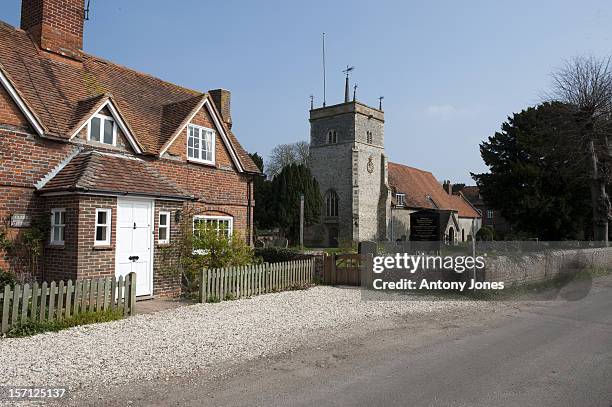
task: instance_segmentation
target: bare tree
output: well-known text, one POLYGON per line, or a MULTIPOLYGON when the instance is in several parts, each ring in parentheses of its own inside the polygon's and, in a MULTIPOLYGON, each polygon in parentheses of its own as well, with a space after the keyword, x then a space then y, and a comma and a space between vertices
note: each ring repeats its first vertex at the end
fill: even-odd
POLYGON ((292 164, 301 164, 308 165, 309 149, 309 143, 305 141, 299 141, 299 142, 288 144, 281 144, 274 147, 269 156, 266 165, 266 175, 271 178, 278 174, 286 166, 292 164))
POLYGON ((610 57, 600 59, 592 57, 577 57, 569 61, 561 68, 552 74, 553 82, 552 98, 566 104, 573 114, 578 125, 578 133, 569 141, 576 145, 578 156, 589 161, 589 166, 594 240, 603 242, 608 246, 608 225, 612 217, 612 208, 606 186, 610 184, 610 153, 608 137, 612 115, 612 61, 610 57))

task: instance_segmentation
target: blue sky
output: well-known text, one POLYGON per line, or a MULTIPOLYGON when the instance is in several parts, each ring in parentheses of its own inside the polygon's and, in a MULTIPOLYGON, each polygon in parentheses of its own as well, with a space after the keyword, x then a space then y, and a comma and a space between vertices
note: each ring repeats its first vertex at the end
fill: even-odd
MULTIPOLYGON (((456 182, 471 182, 469 172, 485 171, 478 149, 479 142, 495 132, 508 115, 540 101, 550 84, 550 72, 574 55, 609 55, 612 50, 612 4, 605 1, 363 1, 299 1, 91 0, 91 19, 85 26, 85 51, 194 89, 205 90, 220 87, 231 89, 234 128, 245 149, 265 155, 277 144, 309 139, 309 95, 314 94, 317 105, 322 98, 321 55, 321 32, 327 32, 327 104, 339 103, 343 96, 343 67, 348 64, 357 66, 352 79, 358 84, 358 100, 376 107, 378 96, 384 95, 386 149, 390 160, 429 170, 439 179, 450 179, 456 182)), ((20 0, 3 0, 0 19, 18 27, 20 0)))

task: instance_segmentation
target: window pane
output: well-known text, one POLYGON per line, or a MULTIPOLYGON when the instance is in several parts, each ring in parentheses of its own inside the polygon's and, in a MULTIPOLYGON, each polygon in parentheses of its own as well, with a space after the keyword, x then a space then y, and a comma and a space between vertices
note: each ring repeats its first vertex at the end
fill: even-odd
POLYGON ((163 240, 163 241, 167 240, 167 228, 163 227, 159 229, 159 240, 163 240))
POLYGON ((160 217, 160 226, 164 226, 167 225, 167 214, 164 213, 159 215, 160 217))
POLYGON ((113 144, 113 121, 111 120, 104 120, 104 137, 103 142, 107 144, 113 144))
POLYGON ((62 226, 60 227, 59 228, 59 240, 63 242, 64 240, 64 229, 66 229, 62 226))
POLYGON ((96 228, 96 240, 99 241, 105 241, 106 239, 106 229, 108 229, 104 226, 99 226, 97 227, 96 228))
POLYGON ((61 220, 61 212, 54 212, 54 224, 57 225, 62 223, 61 220))
POLYGON ((65 225, 65 212, 61 211, 63 212, 60 212, 60 221, 59 223, 63 225, 64 223, 65 225))
POLYGON ((100 141, 100 119, 96 117, 95 117, 91 119, 91 124, 90 139, 96 141, 100 141))
POLYGON ((57 242, 61 240, 60 235, 60 228, 58 227, 54 227, 53 230, 53 241, 57 242))
POLYGON ((102 225, 106 225, 107 223, 107 212, 103 211, 99 211, 98 214, 97 224, 102 225))

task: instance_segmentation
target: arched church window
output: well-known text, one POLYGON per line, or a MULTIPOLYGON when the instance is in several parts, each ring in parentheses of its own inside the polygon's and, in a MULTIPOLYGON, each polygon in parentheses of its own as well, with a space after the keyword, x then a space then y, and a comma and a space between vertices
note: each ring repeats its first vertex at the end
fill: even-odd
POLYGON ((338 197, 337 193, 333 190, 329 190, 326 194, 325 200, 326 210, 326 216, 329 217, 337 217, 338 215, 338 197))
POLYGON ((337 143, 337 134, 336 130, 329 130, 328 133, 328 137, 327 141, 329 144, 333 144, 337 143))

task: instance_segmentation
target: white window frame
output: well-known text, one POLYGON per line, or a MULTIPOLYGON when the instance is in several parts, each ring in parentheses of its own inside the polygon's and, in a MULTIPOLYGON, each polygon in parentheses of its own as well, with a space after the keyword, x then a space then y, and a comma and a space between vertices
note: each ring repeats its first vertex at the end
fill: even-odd
MULTIPOLYGON (((66 212, 65 208, 52 208, 51 211, 51 217, 50 240, 50 245, 56 245, 60 246, 65 244, 65 240, 66 212), (63 223, 55 224, 55 215, 58 213, 63 214, 63 223), (55 232, 54 234, 56 227, 61 231, 61 240, 54 240, 55 232)), ((60 215, 60 221, 62 216, 60 215)))
POLYGON ((115 119, 111 116, 100 114, 94 114, 90 119, 88 124, 87 139, 88 141, 98 143, 105 145, 109 145, 116 146, 117 142, 117 123, 115 119), (104 121, 109 119, 113 124, 112 139, 112 144, 104 143, 104 121), (100 121, 100 132, 99 136, 100 140, 92 140, 91 136, 92 128, 92 120, 97 117, 100 121))
POLYGON ((186 156, 188 161, 205 164, 215 165, 216 161, 216 134, 215 130, 206 127, 193 124, 189 124, 186 128, 187 133, 186 152, 186 156), (199 154, 200 158, 190 157, 189 152, 189 145, 190 131, 193 127, 193 129, 198 129, 199 133, 199 154), (212 160, 206 160, 201 158, 204 151, 203 148, 203 144, 204 140, 202 136, 206 132, 210 132, 211 136, 212 156, 212 160))
POLYGON ((170 234, 171 222, 170 217, 171 213, 168 211, 160 211, 158 215, 158 243, 161 244, 169 244, 170 242, 170 234), (160 234, 161 229, 166 229, 166 239, 161 239, 161 232, 160 234), (162 215, 166 216, 167 223, 165 225, 161 223, 161 219, 162 215))
POLYGON ((96 208, 95 212, 94 229, 94 246, 109 246, 111 243, 111 237, 112 215, 112 209, 108 208, 96 208), (97 231, 98 227, 106 227, 106 235, 104 240, 97 240, 97 231), (98 224, 98 214, 101 212, 107 212, 107 224, 98 224))
MULTIPOLYGON (((229 236, 230 238, 233 234, 233 217, 229 216, 203 215, 195 215, 193 218, 193 231, 197 230, 196 229, 195 224, 196 219, 212 220, 216 220, 229 221, 229 225, 228 228, 229 232, 229 236)), ((219 232, 219 228, 217 226, 217 232, 219 232)))
POLYGON ((405 205, 405 194, 403 193, 396 193, 396 203, 398 207, 404 207, 405 205))

